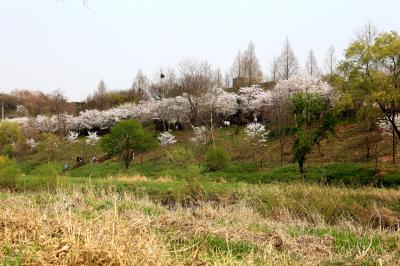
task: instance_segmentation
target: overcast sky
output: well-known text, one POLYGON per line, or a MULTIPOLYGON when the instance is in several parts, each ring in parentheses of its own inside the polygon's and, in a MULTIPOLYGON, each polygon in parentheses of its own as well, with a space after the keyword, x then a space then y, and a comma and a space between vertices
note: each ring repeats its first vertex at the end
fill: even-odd
POLYGON ((249 41, 254 41, 256 48, 256 52, 265 73, 269 71, 269 63, 272 57, 279 54, 284 40, 288 36, 302 67, 308 50, 314 49, 321 66, 327 48, 331 45, 335 46, 338 56, 342 55, 344 48, 348 45, 357 29, 370 21, 376 25, 379 30, 393 30, 400 31, 400 0, 392 0, 205 0, 88 0, 88 7, 83 7, 81 0, 0 0, 0 92, 8 92, 16 88, 41 90, 47 92, 61 89, 70 100, 81 100, 94 91, 100 79, 104 79, 109 89, 122 89, 129 88, 138 69, 142 69, 150 78, 160 67, 174 66, 184 58, 206 59, 215 66, 219 66, 224 70, 229 68, 238 50, 245 49, 249 41))

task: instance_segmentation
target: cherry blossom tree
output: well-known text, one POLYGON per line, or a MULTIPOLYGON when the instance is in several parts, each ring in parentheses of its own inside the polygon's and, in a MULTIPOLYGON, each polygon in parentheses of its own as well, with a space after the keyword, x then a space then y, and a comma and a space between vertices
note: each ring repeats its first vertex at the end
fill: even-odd
MULTIPOLYGON (((396 133, 392 124, 387 118, 380 120, 377 124, 382 130, 385 135, 387 135, 391 136, 392 140, 392 162, 395 163, 396 161, 397 153, 398 147, 397 149, 398 144, 396 136, 396 133)), ((400 129, 400 114, 397 114, 394 119, 394 122, 398 129, 399 127, 400 129)))
POLYGON ((199 162, 200 162, 204 163, 204 158, 206 151, 209 138, 208 137, 208 131, 206 127, 204 126, 201 126, 197 127, 193 127, 193 137, 190 139, 193 144, 194 151, 199 162))
POLYGON ((90 145, 95 146, 100 139, 100 138, 97 134, 97 132, 91 132, 89 131, 85 141, 86 143, 86 144, 90 145))
POLYGON ((28 139, 26 139, 26 143, 30 149, 30 151, 31 153, 35 151, 38 145, 38 143, 32 138, 28 139))
POLYGON ((69 143, 72 144, 73 144, 77 141, 79 133, 78 135, 78 133, 73 131, 69 131, 69 133, 68 133, 66 138, 69 143))
POLYGON ((258 86, 252 86, 250 87, 245 87, 240 89, 238 98, 240 103, 239 107, 242 112, 246 114, 246 113, 251 115, 256 116, 260 114, 267 108, 271 105, 272 97, 272 91, 266 91, 258 86))
POLYGON ((267 140, 268 134, 270 133, 266 130, 265 126, 260 123, 256 122, 254 122, 247 124, 244 130, 244 131, 248 139, 248 147, 250 148, 250 152, 254 160, 257 153, 259 153, 261 158, 260 161, 260 167, 262 170, 263 166, 263 149, 267 140))
POLYGON ((172 156, 170 152, 170 148, 176 141, 175 136, 171 133, 167 131, 166 132, 162 132, 158 138, 161 147, 165 150, 168 155, 169 160, 172 161, 172 156))

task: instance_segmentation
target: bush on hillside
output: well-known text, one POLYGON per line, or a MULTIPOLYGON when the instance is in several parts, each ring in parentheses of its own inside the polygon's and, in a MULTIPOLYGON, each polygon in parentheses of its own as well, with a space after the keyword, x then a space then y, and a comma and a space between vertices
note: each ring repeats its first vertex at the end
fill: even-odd
POLYGON ((30 190, 51 189, 55 189, 57 188, 58 174, 57 167, 53 164, 45 164, 36 168, 32 171, 30 176, 25 180, 24 185, 24 189, 30 190))
POLYGON ((193 162, 194 162, 194 155, 192 151, 183 147, 180 147, 179 146, 172 148, 172 149, 170 153, 172 158, 172 163, 177 166, 187 167, 189 165, 193 162))
POLYGON ((0 188, 7 188, 5 189, 15 188, 17 184, 17 178, 20 173, 19 169, 15 161, 4 156, 0 156, 0 188))
POLYGON ((224 149, 220 147, 215 147, 217 148, 212 148, 208 150, 205 156, 205 163, 207 170, 211 171, 215 171, 220 170, 227 168, 229 161, 229 157, 227 153, 224 149))
POLYGON ((40 153, 45 155, 48 161, 53 161, 56 159, 56 155, 57 149, 58 148, 60 144, 60 140, 55 134, 49 133, 43 133, 41 136, 41 140, 39 144, 39 151, 40 153))

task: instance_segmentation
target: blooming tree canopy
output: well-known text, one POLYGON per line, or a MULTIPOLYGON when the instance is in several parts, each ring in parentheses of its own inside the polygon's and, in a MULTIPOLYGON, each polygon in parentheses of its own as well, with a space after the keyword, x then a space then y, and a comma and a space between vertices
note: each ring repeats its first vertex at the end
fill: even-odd
POLYGON ((162 132, 158 138, 159 141, 161 146, 163 147, 167 147, 175 143, 176 143, 176 141, 175 136, 171 133, 167 131, 166 132, 162 132))
POLYGON ((228 92, 221 88, 213 87, 204 90, 202 94, 191 97, 187 97, 184 92, 181 96, 167 98, 155 99, 151 98, 146 100, 141 101, 137 104, 127 103, 111 109, 101 111, 95 109, 82 111, 76 116, 65 114, 49 116, 41 115, 32 118, 24 117, 9 119, 9 121, 18 123, 21 127, 26 128, 30 127, 42 132, 56 132, 60 130, 73 131, 78 131, 85 129, 89 131, 109 129, 119 121, 129 119, 135 119, 143 123, 147 123, 154 120, 158 120, 169 123, 179 122, 184 123, 192 122, 194 113, 208 117, 210 113, 225 118, 239 112, 250 114, 256 114, 263 111, 278 102, 282 102, 287 101, 292 94, 298 92, 311 92, 320 94, 329 99, 333 99, 333 91, 331 87, 328 83, 322 81, 315 77, 305 76, 295 76, 285 80, 279 81, 273 89, 266 90, 259 86, 253 86, 240 88, 238 93, 228 92))
POLYGON ((97 132, 90 132, 89 130, 88 135, 86 138, 86 144, 94 146, 98 142, 100 138, 97 134, 97 132))
POLYGON ((257 143, 262 143, 266 142, 269 132, 266 131, 265 126, 257 122, 253 122, 253 123, 248 124, 244 130, 249 139, 257 143))
POLYGON ((38 144, 33 138, 28 139, 26 140, 26 144, 30 147, 31 152, 35 150, 38 144))
POLYGON ((71 144, 75 143, 77 140, 79 134, 78 133, 73 131, 69 131, 69 134, 68 132, 66 139, 67 137, 67 141, 71 144))

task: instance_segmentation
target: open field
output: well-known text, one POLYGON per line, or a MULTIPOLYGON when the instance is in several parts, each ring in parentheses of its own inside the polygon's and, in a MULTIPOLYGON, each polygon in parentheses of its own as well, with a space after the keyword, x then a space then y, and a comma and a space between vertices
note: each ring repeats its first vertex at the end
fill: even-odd
POLYGON ((399 226, 400 222, 400 192, 396 190, 371 188, 350 189, 306 184, 302 183, 254 185, 242 183, 201 183, 195 180, 183 181, 164 179, 152 180, 142 176, 126 176, 100 183, 62 184, 55 190, 16 193, 4 192, 0 193, 0 258, 3 265, 99 265, 171 265, 246 265, 250 264, 261 265, 391 265, 400 264, 399 226))

